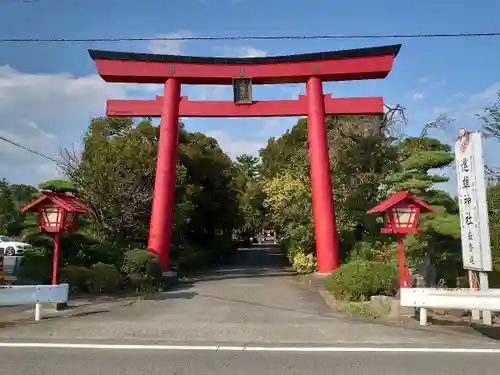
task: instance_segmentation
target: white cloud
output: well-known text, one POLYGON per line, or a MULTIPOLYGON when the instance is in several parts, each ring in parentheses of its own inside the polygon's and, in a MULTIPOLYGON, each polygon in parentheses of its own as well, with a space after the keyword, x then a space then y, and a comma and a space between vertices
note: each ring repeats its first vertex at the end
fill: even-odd
MULTIPOLYGON (((62 147, 71 147, 71 143, 78 143, 88 124, 89 117, 104 115, 106 98, 121 98, 126 96, 126 86, 109 84, 96 75, 77 77, 67 73, 53 74, 31 74, 18 71, 8 66, 0 66, 0 135, 15 142, 53 158, 57 158, 62 147)), ((59 174, 55 164, 41 157, 2 141, 0 148, 0 175, 9 178, 12 182, 36 184, 43 180, 53 178, 59 174)))
POLYGON ((478 93, 472 94, 470 97, 470 101, 474 102, 487 103, 489 104, 495 102, 497 98, 497 94, 500 90, 500 82, 492 84, 483 91, 478 93))
POLYGON ((437 87, 445 85, 447 83, 445 79, 436 79, 429 76, 424 76, 420 78, 419 77, 418 82, 421 84, 426 84, 424 85, 430 88, 437 88, 437 87))
MULTIPOLYGON (((86 130, 91 117, 104 115, 106 99, 121 99, 133 94, 135 98, 148 97, 161 92, 161 85, 126 85, 105 83, 97 74, 82 76, 75 76, 69 73, 45 74, 24 73, 6 65, 0 67, 0 136, 4 137, 52 158, 58 158, 62 147, 78 147, 81 142, 81 137, 86 130)), ((27 183, 35 185, 44 180, 55 178, 60 175, 55 163, 13 145, 0 140, 0 177, 5 176, 13 183, 27 183)), ((248 141, 244 139, 234 139, 221 130, 214 130, 208 134, 216 137, 225 151, 233 157, 245 153, 257 155, 259 149, 264 146, 265 141, 248 141)), ((230 86, 201 86, 189 88, 187 93, 193 93, 190 97, 194 100, 232 100, 232 91, 230 86)), ((150 52, 168 54, 185 54, 185 41, 180 40, 172 41, 156 40, 147 45, 150 52)), ((242 46, 231 49, 223 49, 230 55, 239 57, 266 56, 266 52, 252 46, 242 46)), ((163 35, 167 37, 180 37, 194 35, 190 32, 185 30, 163 35)))
POLYGON ((412 94, 412 100, 416 101, 421 100, 425 98, 425 94, 420 92, 416 92, 412 94))
POLYGON ((260 129, 261 127, 259 134, 262 136, 267 138, 275 136, 281 136, 285 131, 290 129, 296 124, 300 117, 274 117, 270 118, 262 119, 260 129))
POLYGON ((226 46, 222 47, 216 48, 216 52, 221 56, 230 57, 239 57, 243 58, 248 57, 267 57, 267 52, 261 49, 250 46, 240 46, 236 47, 226 46))
POLYGON ((476 115, 482 113, 485 107, 495 102, 497 98, 497 94, 500 90, 500 82, 489 85, 482 91, 466 95, 462 94, 455 97, 462 99, 454 107, 437 107, 432 110, 436 114, 443 114, 453 118, 459 121, 467 121, 476 118, 476 115))
MULTIPOLYGON (((149 48, 152 53, 161 54, 181 55, 185 53, 184 52, 185 40, 155 40, 150 43, 149 48)), ((190 37, 194 35, 188 30, 182 30, 180 31, 174 32, 162 35, 157 35, 157 37, 170 38, 177 38, 190 37)))
MULTIPOLYGON (((454 105, 449 107, 437 107, 433 109, 434 115, 445 115, 450 118, 456 120, 446 130, 445 134, 442 135, 443 140, 451 144, 455 140, 460 128, 464 127, 473 131, 480 130, 483 124, 477 117, 477 114, 482 114, 485 107, 489 106, 495 102, 497 98, 496 94, 500 88, 500 82, 491 84, 481 91, 470 94, 464 94, 457 98, 454 105)), ((487 139, 484 144, 484 155, 486 164, 492 166, 498 166, 499 164, 497 155, 498 143, 496 140, 489 140, 487 139)), ((454 192, 456 191, 454 176, 452 173, 452 181, 445 186, 451 186, 451 191, 454 192)))
POLYGON ((233 159, 240 155, 244 154, 248 154, 258 156, 258 151, 265 146, 267 141, 250 141, 243 139, 234 139, 229 136, 225 131, 221 130, 215 130, 204 133, 208 136, 212 137, 216 139, 223 150, 226 153, 233 159))
POLYGON ((212 101, 229 100, 233 100, 233 90, 232 86, 228 85, 189 85, 182 93, 183 96, 188 96, 190 100, 212 101))
POLYGON ((237 56, 242 57, 266 57, 267 53, 263 50, 256 48, 246 46, 248 47, 242 47, 238 48, 237 52, 237 56))

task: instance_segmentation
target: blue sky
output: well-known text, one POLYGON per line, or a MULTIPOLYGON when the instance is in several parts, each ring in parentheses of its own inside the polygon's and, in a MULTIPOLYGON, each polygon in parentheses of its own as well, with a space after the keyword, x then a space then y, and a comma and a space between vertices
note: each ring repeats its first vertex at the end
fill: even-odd
MULTIPOLYGON (((418 134, 423 124, 444 113, 456 118, 456 123, 445 130, 431 134, 450 143, 462 125, 476 130, 481 125, 473 116, 494 99, 495 92, 500 89, 500 37, 481 38, 433 39, 263 41, 161 42, 0 44, 0 134, 50 155, 57 155, 61 147, 77 147, 90 117, 104 114, 105 98, 151 98, 160 91, 158 87, 107 84, 95 75, 95 67, 87 52, 87 48, 209 56, 263 56, 301 53, 402 43, 403 47, 395 62, 394 69, 387 79, 356 82, 327 83, 324 90, 338 97, 367 96, 384 96, 387 104, 400 104, 407 108, 410 124, 403 130, 408 134, 418 134)), ((425 0, 416 1, 324 0, 178 0, 40 0, 26 3, 14 0, 0 0, 0 37, 7 38, 37 37, 42 38, 142 37, 175 35, 180 36, 221 36, 285 34, 384 34, 482 32, 499 31, 500 2, 492 0, 442 2, 425 0)), ((223 148, 233 156, 241 152, 256 153, 269 136, 277 136, 295 123, 297 119, 187 119, 187 128, 216 136, 223 148)), ((0 172, 13 182, 34 184, 54 176, 56 171, 52 163, 5 144, 0 145, 0 172)), ((284 85, 254 89, 254 96, 259 99, 292 99, 304 91, 303 85, 284 85)), ((182 93, 193 99, 231 99, 231 89, 227 87, 186 87, 182 93)), ((497 144, 487 141, 487 163, 494 164, 493 153, 497 144)))

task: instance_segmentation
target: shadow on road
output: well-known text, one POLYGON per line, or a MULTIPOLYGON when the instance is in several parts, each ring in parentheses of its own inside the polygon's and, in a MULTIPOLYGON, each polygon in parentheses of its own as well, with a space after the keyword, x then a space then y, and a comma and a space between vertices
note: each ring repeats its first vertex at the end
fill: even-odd
POLYGON ((281 250, 278 246, 274 245, 263 246, 263 244, 246 248, 241 248, 229 258, 225 259, 223 264, 219 266, 216 270, 210 272, 205 275, 190 279, 191 282, 198 282, 233 279, 252 278, 282 277, 296 275, 295 271, 291 268, 281 250))
MULTIPOLYGON (((160 301, 158 300, 184 299, 191 299, 198 295, 198 293, 194 292, 184 292, 176 290, 172 290, 165 292, 151 295, 144 298, 142 299, 147 300, 153 300, 160 301)), ((181 285, 184 287, 192 287, 192 283, 188 283, 181 285)))
MULTIPOLYGON (((270 278, 287 278, 296 274, 289 264, 279 248, 272 246, 256 246, 240 249, 233 255, 232 259, 226 259, 226 264, 202 276, 181 281, 178 285, 173 287, 168 291, 144 298, 150 300, 167 300, 175 298, 188 299, 199 297, 219 303, 236 303, 244 306, 264 308, 281 312, 289 312, 318 317, 322 316, 327 317, 332 315, 330 311, 322 314, 315 311, 299 308, 293 308, 281 305, 277 300, 276 304, 242 298, 242 299, 227 295, 207 292, 212 289, 198 288, 194 286, 210 282, 228 281, 240 279, 246 279, 250 283, 254 280, 259 284, 270 278)), ((219 288, 226 288, 232 284, 223 283, 219 288)), ((239 288, 236 283, 233 288, 239 288)))
MULTIPOLYGON (((428 317, 428 321, 432 326, 441 327, 452 327, 455 329, 460 329, 466 331, 472 328, 475 332, 493 340, 500 341, 500 327, 496 326, 487 326, 482 324, 469 321, 461 320, 457 320, 437 319, 433 317, 428 317)), ((415 317, 415 320, 418 320, 418 317, 415 317)))
MULTIPOLYGON (((279 247, 271 245, 267 246, 260 245, 240 249, 229 258, 226 258, 224 264, 204 275, 180 280, 178 284, 170 286, 168 291, 161 293, 153 294, 143 298, 145 300, 191 299, 198 295, 207 298, 217 299, 241 303, 253 304, 244 300, 222 298, 218 296, 201 294, 190 290, 196 284, 207 282, 242 279, 254 279, 276 278, 292 276, 296 274, 294 270, 290 267, 279 247)), ((263 307, 276 308, 276 306, 260 305, 263 307)))

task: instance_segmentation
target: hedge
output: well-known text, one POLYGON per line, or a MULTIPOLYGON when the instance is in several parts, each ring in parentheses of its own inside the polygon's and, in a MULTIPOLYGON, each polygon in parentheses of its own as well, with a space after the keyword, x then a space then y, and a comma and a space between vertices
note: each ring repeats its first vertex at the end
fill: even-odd
POLYGON ((397 269, 394 265, 377 262, 362 260, 357 260, 343 265, 332 273, 327 280, 327 289, 337 298, 343 300, 356 301, 367 300, 373 295, 382 295, 393 296, 397 293, 399 280, 397 269))

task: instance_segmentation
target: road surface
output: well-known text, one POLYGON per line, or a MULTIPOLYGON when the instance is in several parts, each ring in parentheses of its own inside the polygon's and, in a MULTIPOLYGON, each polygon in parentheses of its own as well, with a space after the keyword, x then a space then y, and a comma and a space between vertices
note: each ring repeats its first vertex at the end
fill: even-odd
POLYGON ((140 300, 131 305, 92 315, 43 321, 37 324, 28 324, 0 329, 0 340, 67 340, 76 341, 83 340, 102 341, 164 342, 180 344, 198 343, 241 344, 311 344, 408 343, 412 344, 453 342, 458 343, 482 342, 482 338, 455 336, 407 330, 378 324, 359 323, 331 311, 320 296, 297 282, 285 265, 284 258, 277 248, 254 247, 240 250, 233 264, 219 270, 195 283, 185 285, 180 289, 161 294, 149 300, 140 300))
POLYGON ((296 281, 285 264, 283 257, 276 248, 256 247, 239 251, 233 264, 218 270, 196 282, 184 284, 177 290, 160 294, 150 299, 95 314, 47 320, 37 323, 0 328, 0 373, 5 374, 175 374, 310 374, 429 374, 496 373, 493 363, 499 363, 500 345, 481 336, 408 329, 372 323, 361 323, 331 311, 321 297, 296 281), (459 348, 457 353, 436 352, 444 348, 459 348), (469 353, 476 348, 486 348, 486 352, 469 353), (403 349, 412 352, 394 352, 403 349))
POLYGON ((322 353, 286 352, 224 352, 190 351, 128 350, 27 349, 11 349, 1 348, 0 372, 4 375, 38 375, 42 374, 89 375, 155 375, 164 374, 187 375, 240 375, 244 374, 255 375, 378 375, 469 375, 474 374, 489 375, 498 374, 499 354, 468 354, 460 353, 454 354, 432 353, 355 353, 333 352, 322 353))

